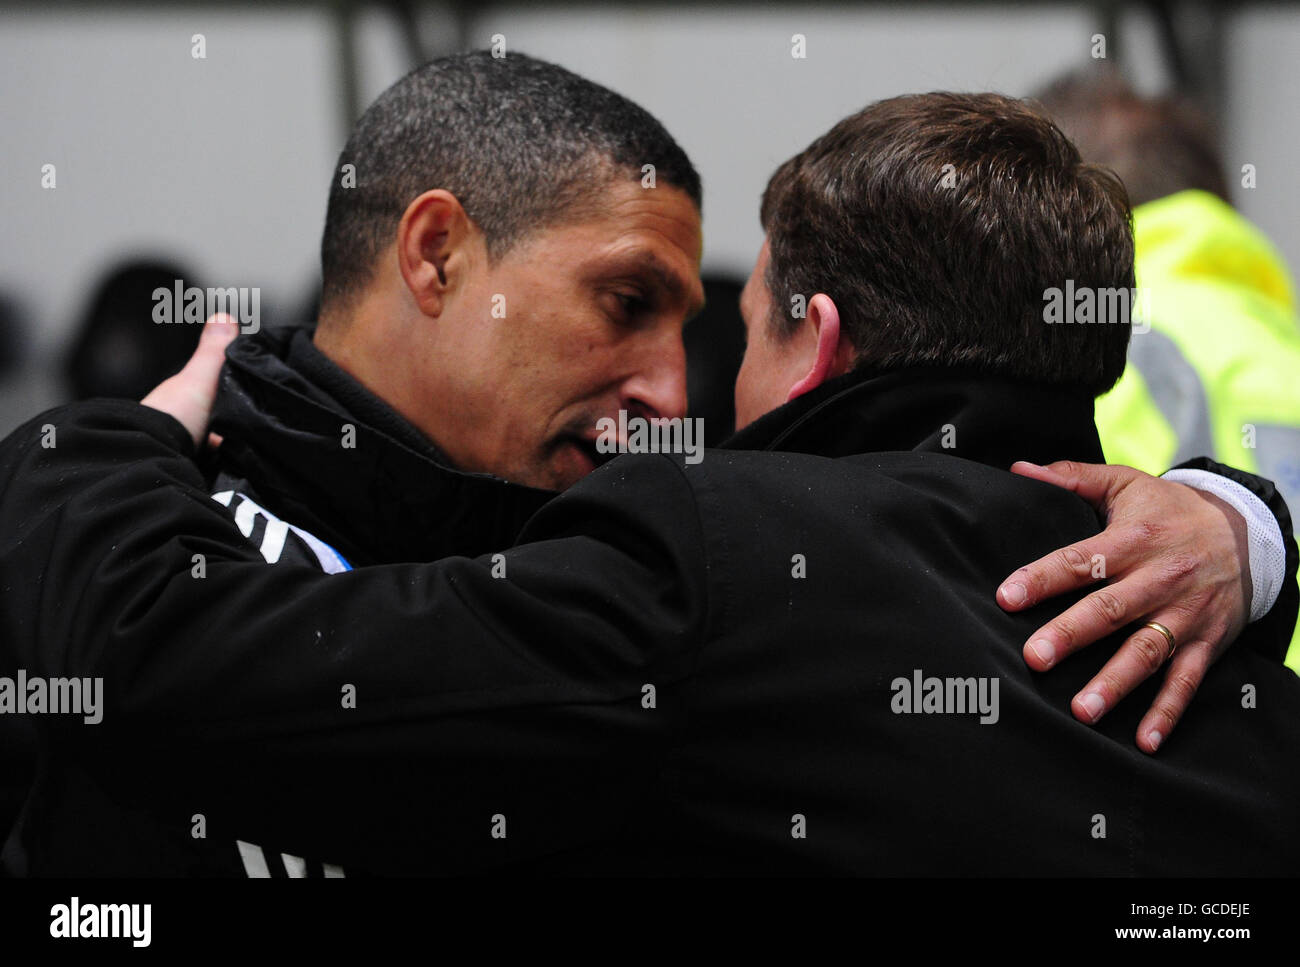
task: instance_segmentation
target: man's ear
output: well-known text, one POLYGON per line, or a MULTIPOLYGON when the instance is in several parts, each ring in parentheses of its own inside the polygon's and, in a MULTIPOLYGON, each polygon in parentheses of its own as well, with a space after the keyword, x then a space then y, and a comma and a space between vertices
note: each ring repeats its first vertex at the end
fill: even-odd
POLYGON ((814 329, 816 344, 816 355, 812 366, 806 375, 791 387, 787 398, 787 402, 816 388, 826 382, 848 371, 855 361, 855 354, 851 344, 842 330, 838 310, 831 298, 823 293, 818 293, 809 301, 806 324, 814 329))
POLYGON ((468 248, 473 229, 472 224, 457 198, 445 189, 433 189, 422 194, 409 204, 399 223, 396 244, 399 267, 404 281, 421 312, 434 318, 441 314, 448 292, 454 287, 457 275, 469 257, 468 248))

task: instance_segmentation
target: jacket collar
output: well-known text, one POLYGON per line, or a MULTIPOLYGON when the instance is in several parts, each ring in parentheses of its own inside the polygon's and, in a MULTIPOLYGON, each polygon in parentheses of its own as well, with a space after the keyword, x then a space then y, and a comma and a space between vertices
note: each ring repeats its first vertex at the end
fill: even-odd
POLYGON ((1005 469, 1018 459, 1043 464, 1063 459, 1099 463, 1104 459, 1093 419, 1093 398, 1088 392, 992 378, 963 370, 920 368, 878 374, 867 371, 852 371, 766 414, 722 443, 724 448, 791 451, 835 457, 882 451, 923 451, 949 454, 1005 469))
POLYGON ((448 554, 480 554, 510 545, 529 516, 555 495, 494 477, 455 470, 432 441, 317 350, 306 327, 266 329, 255 335, 239 338, 229 347, 213 418, 213 430, 224 437, 219 453, 220 469, 246 480, 272 512, 330 542, 355 564, 437 559, 448 554))
MULTIPOLYGON (((555 494, 454 469, 430 440, 316 349, 308 327, 264 330, 236 340, 228 350, 212 426, 224 439, 219 454, 220 468, 247 481, 273 512, 329 541, 355 564, 437 559, 448 554, 480 554, 511 545, 527 518, 555 494), (344 446, 346 425, 354 427, 353 446, 344 446)), ((882 451, 928 451, 962 457, 1004 469, 1017 459, 1045 463, 1066 459, 1100 463, 1104 459, 1093 420, 1093 398, 1086 392, 1008 381, 950 369, 912 369, 887 373, 853 371, 770 412, 723 443, 726 448, 800 452, 835 457, 882 451)))

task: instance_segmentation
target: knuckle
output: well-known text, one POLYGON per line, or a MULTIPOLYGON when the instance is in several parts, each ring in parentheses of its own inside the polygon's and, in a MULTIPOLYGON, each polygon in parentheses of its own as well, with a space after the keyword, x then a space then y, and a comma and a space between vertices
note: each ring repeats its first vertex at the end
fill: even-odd
POLYGON ((1151 711, 1163 720, 1163 733, 1167 736, 1174 726, 1176 726, 1181 716, 1182 708, 1168 699, 1163 697, 1157 699, 1153 705, 1151 711))
POLYGON ((1130 640, 1129 644, 1136 660, 1148 675, 1157 670, 1165 662, 1168 651, 1168 644, 1164 637, 1152 631, 1135 634, 1130 640))
POLYGON ((1195 584, 1185 589, 1179 596, 1177 607, 1197 613, 1205 611, 1207 607, 1218 606, 1224 604, 1227 598, 1223 587, 1205 580, 1203 573, 1195 584))
POLYGON ((1123 675, 1108 666, 1100 672, 1095 684, 1096 689, 1101 692, 1106 701, 1108 709, 1113 707, 1115 703, 1129 691, 1135 682, 1131 683, 1127 680, 1128 676, 1123 675))
POLYGON ((1221 635, 1226 629, 1226 624, 1215 611, 1226 611, 1224 604, 1191 595, 1185 600, 1169 605, 1165 609, 1172 619, 1178 621, 1185 629, 1184 633, 1185 641, 1180 642, 1180 647, 1194 640, 1215 640, 1215 635, 1221 635))
POLYGON ((1200 681, 1200 676, 1185 670, 1171 672, 1166 681, 1165 688, 1175 700, 1180 708, 1185 708, 1191 701, 1198 689, 1200 681))
POLYGON ((1064 569, 1078 576, 1091 574, 1090 560, 1078 546, 1070 546, 1057 551, 1057 558, 1064 569))
POLYGON ((1130 543, 1139 548, 1159 543, 1164 537, 1166 530, 1165 525, 1157 521, 1149 519, 1143 519, 1134 522, 1130 527, 1127 537, 1130 543))
POLYGON ((1063 645, 1066 652, 1076 650, 1080 637, 1080 630, 1074 619, 1067 615, 1062 615, 1050 623, 1047 627, 1050 631, 1054 632, 1063 645))
POLYGON ((1126 616, 1126 606, 1119 596, 1109 589, 1103 589, 1090 594, 1089 600, 1093 609, 1099 618, 1112 628, 1117 627, 1125 622, 1126 616))
POLYGON ((1172 583, 1181 583, 1196 576, 1199 564, 1198 560, 1192 555, 1181 553, 1169 556, 1162 564, 1166 579, 1172 583))

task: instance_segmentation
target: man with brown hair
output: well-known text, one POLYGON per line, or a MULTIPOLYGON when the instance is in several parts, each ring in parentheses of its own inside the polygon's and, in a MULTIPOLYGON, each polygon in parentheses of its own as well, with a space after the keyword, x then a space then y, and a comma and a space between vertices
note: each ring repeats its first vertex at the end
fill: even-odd
MULTIPOLYGON (((113 450, 99 472, 81 471, 55 517, 75 524, 81 544, 44 552, 70 594, 111 573, 113 593, 82 604, 77 627, 51 614, 67 665, 115 669, 128 724, 105 727, 82 769, 102 774, 103 747, 130 742, 130 765, 98 778, 152 817, 204 808, 209 830, 356 871, 1019 873, 1172 874, 1288 871, 1300 857, 1300 778, 1289 767, 1300 747, 1300 682, 1277 661, 1297 612, 1294 588, 1204 677, 1202 698, 1155 760, 1130 743, 1156 682, 1091 728, 1069 715, 1069 698, 1101 671, 1109 649, 1090 649, 1041 679, 1027 670, 1020 651, 1047 614, 999 609, 990 592, 1021 562, 1065 545, 1088 561, 1100 521, 1076 495, 1008 472, 1012 460, 1100 461, 1091 401, 1120 375, 1126 326, 1044 325, 1042 292, 1065 281, 1112 288, 1130 283, 1128 209, 1118 182, 1083 163, 1059 131, 1021 103, 993 95, 933 94, 881 102, 845 120, 777 172, 764 198, 765 246, 741 300, 750 345, 735 389, 741 432, 697 463, 676 453, 619 456, 534 515, 514 548, 472 559, 367 567, 329 576, 304 567, 264 567, 256 548, 238 544, 189 457, 187 430, 157 411, 125 405, 68 420, 71 439, 113 450), (217 681, 239 686, 239 713, 216 721, 192 710, 217 681), (147 500, 164 522, 127 534, 105 522, 128 500, 147 500), (204 555, 207 610, 193 608, 192 554, 204 555), (247 635, 209 647, 230 625, 237 614, 247 635), (165 764, 169 782, 136 785, 165 764), (1262 698, 1248 710, 1239 699, 1246 684, 1262 698), (880 236, 895 238, 901 261, 882 251, 880 236), (276 797, 249 795, 266 782, 276 797)), ((1162 663, 1185 635, 1189 614, 1177 608, 1148 614, 1162 663)), ((25 467, 58 489, 59 455, 25 467)))

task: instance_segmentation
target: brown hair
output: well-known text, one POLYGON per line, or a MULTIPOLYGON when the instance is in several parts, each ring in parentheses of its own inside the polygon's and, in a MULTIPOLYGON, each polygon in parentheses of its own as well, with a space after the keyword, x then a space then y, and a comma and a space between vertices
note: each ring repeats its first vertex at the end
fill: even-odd
POLYGON ((843 120, 776 171, 765 190, 760 217, 771 247, 767 279, 773 298, 773 323, 779 335, 789 335, 799 324, 789 307, 821 291, 832 296, 860 364, 879 371, 917 366, 962 367, 990 375, 1104 392, 1120 377, 1126 357, 1129 325, 1051 325, 1043 322, 1046 293, 1072 279, 1076 288, 1133 288, 1132 219, 1124 187, 1111 172, 1083 162, 1074 146, 1052 122, 1026 102, 995 94, 933 93, 885 99, 843 120))
POLYGON ((1147 98, 1138 95, 1114 68, 1091 67, 1063 76, 1044 89, 1037 99, 1077 146, 1085 160, 1110 167, 1122 179, 1135 206, 1187 189, 1201 189, 1230 202, 1216 130, 1208 115, 1188 99, 1175 95, 1147 98))

